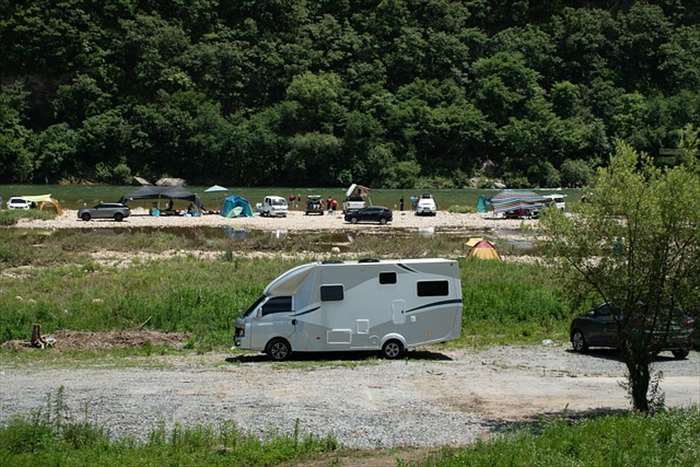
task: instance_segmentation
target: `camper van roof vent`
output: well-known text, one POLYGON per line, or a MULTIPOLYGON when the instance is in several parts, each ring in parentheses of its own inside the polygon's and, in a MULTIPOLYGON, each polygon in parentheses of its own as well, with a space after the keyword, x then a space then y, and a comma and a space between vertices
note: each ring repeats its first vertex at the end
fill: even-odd
POLYGON ((363 258, 359 260, 358 259, 358 263, 378 263, 379 261, 379 259, 373 258, 363 258))
POLYGON ((341 260, 325 260, 320 264, 341 264, 344 262, 341 260))

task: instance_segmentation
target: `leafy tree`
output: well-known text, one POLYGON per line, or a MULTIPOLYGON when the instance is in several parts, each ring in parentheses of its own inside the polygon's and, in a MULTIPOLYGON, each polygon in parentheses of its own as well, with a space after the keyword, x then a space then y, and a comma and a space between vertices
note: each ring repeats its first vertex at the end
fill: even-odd
POLYGON ((656 351, 663 342, 656 342, 669 329, 679 310, 692 310, 697 304, 700 287, 700 177, 697 147, 687 152, 683 164, 667 170, 656 167, 648 156, 638 154, 629 144, 619 142, 607 168, 600 169, 587 192, 587 202, 573 207, 574 216, 566 216, 554 210, 547 212, 542 223, 554 263, 563 268, 568 288, 581 297, 593 295, 613 306, 619 346, 628 371, 628 387, 635 410, 646 412, 654 408, 656 394, 650 394, 651 367, 656 351))
POLYGON ((593 177, 593 171, 588 163, 580 159, 576 160, 568 159, 563 162, 560 168, 561 176, 561 180, 564 186, 571 187, 579 187, 586 186, 593 177))

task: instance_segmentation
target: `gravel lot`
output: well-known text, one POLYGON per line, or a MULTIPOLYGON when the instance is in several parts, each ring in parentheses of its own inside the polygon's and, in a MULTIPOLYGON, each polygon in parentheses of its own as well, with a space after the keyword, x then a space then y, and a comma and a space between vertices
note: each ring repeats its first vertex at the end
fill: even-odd
MULTIPOLYGON (((278 365, 256 355, 225 360, 226 355, 162 357, 163 368, 129 367, 104 368, 96 365, 78 368, 55 368, 32 365, 13 368, 0 362, 0 423, 15 413, 24 413, 45 404, 46 394, 64 385, 67 404, 79 414, 87 401, 93 418, 109 427, 113 435, 142 435, 159 423, 218 423, 231 419, 250 432, 263 433, 272 430, 290 431, 298 418, 302 430, 321 434, 334 433, 344 445, 355 447, 428 446, 469 443, 514 421, 526 420, 544 413, 579 412, 600 409, 621 409, 629 406, 620 386, 625 367, 609 350, 586 355, 573 354, 564 347, 526 347, 497 347, 482 351, 417 352, 405 360, 391 362, 355 356, 349 361, 333 355, 321 361, 304 358, 278 365)), ((693 351, 687 360, 677 361, 661 356, 654 367, 664 373, 663 387, 669 407, 700 404, 700 353, 693 351)))
POLYGON ((537 225, 537 220, 509 220, 483 217, 478 214, 460 214, 441 211, 434 217, 416 216, 410 211, 394 212, 394 221, 383 227, 373 224, 362 224, 354 225, 344 222, 341 212, 330 215, 316 216, 306 216, 301 211, 290 211, 288 218, 268 218, 257 216, 250 218, 238 218, 230 219, 215 215, 207 215, 200 217, 181 217, 177 216, 149 217, 144 209, 134 209, 131 216, 122 222, 115 222, 111 220, 96 220, 85 222, 78 219, 76 210, 66 210, 63 215, 52 220, 22 220, 15 226, 26 228, 55 228, 60 229, 91 228, 168 227, 227 226, 260 230, 284 230, 293 231, 316 230, 362 229, 371 228, 389 230, 393 228, 415 229, 431 227, 470 230, 519 230, 522 224, 537 225))

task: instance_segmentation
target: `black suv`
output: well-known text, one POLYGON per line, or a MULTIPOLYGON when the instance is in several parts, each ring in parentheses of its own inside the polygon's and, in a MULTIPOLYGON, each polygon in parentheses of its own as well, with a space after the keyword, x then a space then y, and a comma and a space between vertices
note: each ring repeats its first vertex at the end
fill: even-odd
POLYGON ((353 224, 360 222, 377 222, 383 225, 392 221, 393 217, 391 210, 387 208, 378 206, 373 206, 360 209, 347 211, 344 218, 346 222, 349 222, 353 224))
MULTIPOLYGON (((571 324, 570 331, 570 337, 573 349, 578 352, 584 352, 590 347, 617 347, 618 341, 618 327, 615 309, 608 304, 604 303, 585 314, 574 319, 571 324)), ((667 329, 653 329, 654 337, 659 346, 653 350, 658 352, 670 350, 676 359, 683 359, 687 357, 691 344, 691 337, 694 331, 694 319, 678 312, 667 329)), ((650 328, 644 332, 653 332, 650 328)), ((633 327, 635 322, 630 323, 633 327)), ((640 328, 644 327, 641 323, 640 328)))

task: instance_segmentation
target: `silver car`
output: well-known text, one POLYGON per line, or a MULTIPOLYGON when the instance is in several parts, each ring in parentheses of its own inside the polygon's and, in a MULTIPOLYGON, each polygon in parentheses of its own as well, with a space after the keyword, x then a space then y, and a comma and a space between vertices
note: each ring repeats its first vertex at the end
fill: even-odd
POLYGON ((118 222, 120 222, 125 218, 130 216, 130 209, 126 205, 119 203, 99 203, 93 208, 83 208, 78 211, 78 217, 84 221, 89 221, 93 219, 113 219, 118 222))

